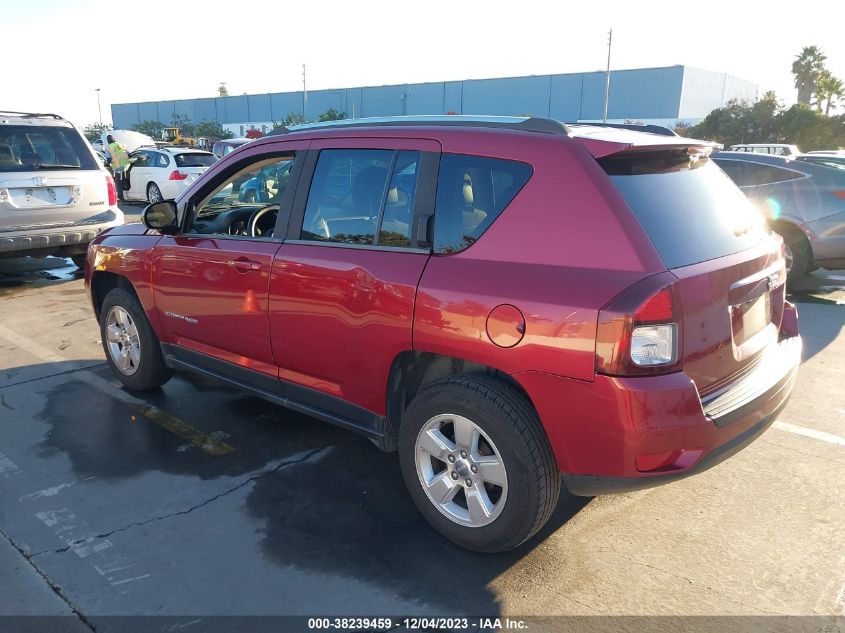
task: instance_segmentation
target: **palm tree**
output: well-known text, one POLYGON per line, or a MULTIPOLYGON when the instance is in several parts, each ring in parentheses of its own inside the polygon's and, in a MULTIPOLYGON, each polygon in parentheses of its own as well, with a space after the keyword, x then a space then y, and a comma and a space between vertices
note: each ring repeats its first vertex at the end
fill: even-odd
POLYGON ((824 71, 818 80, 815 92, 817 112, 821 112, 821 106, 822 102, 826 102, 825 115, 829 116, 831 109, 836 107, 837 98, 842 97, 845 92, 845 86, 841 80, 835 77, 829 71, 824 71))
POLYGON ((796 58, 792 65, 792 72, 795 76, 795 86, 798 90, 798 101, 809 105, 817 86, 818 81, 825 69, 826 56, 818 46, 808 46, 803 48, 801 52, 796 58))

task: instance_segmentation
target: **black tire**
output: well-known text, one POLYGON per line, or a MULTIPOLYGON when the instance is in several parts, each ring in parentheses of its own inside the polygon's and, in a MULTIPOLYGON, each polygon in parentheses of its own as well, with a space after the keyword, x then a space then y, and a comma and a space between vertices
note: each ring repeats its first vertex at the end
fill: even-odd
POLYGON ((81 270, 84 270, 87 254, 80 254, 76 255, 69 256, 74 265, 81 270))
POLYGON ((403 416, 399 432, 399 455, 402 474, 411 496, 418 509, 434 528, 451 541, 470 550, 491 553, 513 549, 533 536, 550 518, 560 495, 560 475, 548 440, 534 408, 524 395, 505 382, 487 376, 464 374, 438 380, 423 388, 411 403, 403 416), (507 471, 507 498, 499 516, 489 524, 477 527, 464 526, 447 517, 429 500, 418 475, 415 457, 417 436, 429 420, 441 414, 459 415, 469 418, 492 440, 507 471))
POLYGON ((159 202, 163 201, 163 197, 159 188, 155 183, 149 183, 147 189, 147 198, 148 202, 152 203, 159 202))
POLYGON ((811 247, 805 235, 799 230, 789 226, 777 226, 773 228, 783 239, 786 246, 792 254, 792 264, 787 276, 787 283, 795 283, 815 269, 811 247))
POLYGON ((115 288, 107 293, 100 310, 100 324, 101 338, 106 358, 114 374, 131 391, 145 391, 157 388, 166 383, 173 376, 173 370, 165 365, 159 340, 152 329, 144 311, 134 294, 122 288, 115 288), (109 347, 106 328, 109 313, 113 307, 123 308, 130 316, 138 333, 140 348, 140 360, 133 374, 127 375, 118 368, 113 359, 109 347))

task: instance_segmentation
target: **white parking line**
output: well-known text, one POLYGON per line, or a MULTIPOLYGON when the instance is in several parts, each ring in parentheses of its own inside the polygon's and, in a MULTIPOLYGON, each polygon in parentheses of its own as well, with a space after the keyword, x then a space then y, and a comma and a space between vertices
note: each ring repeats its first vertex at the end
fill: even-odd
POLYGON ((781 421, 776 421, 772 426, 775 428, 799 435, 815 439, 838 446, 845 447, 845 437, 840 436, 833 434, 781 421))

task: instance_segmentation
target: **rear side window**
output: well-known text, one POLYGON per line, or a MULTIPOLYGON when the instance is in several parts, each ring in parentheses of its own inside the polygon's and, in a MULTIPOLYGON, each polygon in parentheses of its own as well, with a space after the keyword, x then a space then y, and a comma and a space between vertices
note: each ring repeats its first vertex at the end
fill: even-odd
POLYGON ((681 267, 729 255, 751 247, 767 237, 769 230, 762 215, 728 177, 707 157, 690 157, 685 151, 665 151, 600 159, 600 163, 641 224, 668 268, 681 267))
POLYGON ((408 247, 411 243, 410 236, 421 152, 365 149, 333 150, 320 151, 307 201, 301 236, 303 240, 392 247, 408 247))
POLYGON ((737 185, 742 187, 767 185, 801 178, 805 175, 795 171, 759 163, 715 158, 716 162, 731 178, 737 185))
POLYGON ((178 154, 174 156, 177 167, 207 167, 213 165, 217 160, 215 156, 208 154, 186 153, 184 154, 178 154))
POLYGON ((531 165, 516 161, 460 154, 443 154, 441 159, 437 191, 434 230, 434 251, 438 253, 452 253, 462 251, 476 241, 496 219, 528 181, 533 172, 531 165))
POLYGON ((80 134, 73 128, 46 126, 25 126, 5 125, 0 127, 0 172, 70 169, 98 169, 97 162, 80 134))

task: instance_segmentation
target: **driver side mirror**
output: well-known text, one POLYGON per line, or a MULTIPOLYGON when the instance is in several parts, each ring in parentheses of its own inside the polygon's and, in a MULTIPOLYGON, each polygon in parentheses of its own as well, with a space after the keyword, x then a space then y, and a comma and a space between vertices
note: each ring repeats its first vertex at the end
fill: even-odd
POLYGON ((143 213, 142 219, 145 226, 151 229, 154 229, 165 235, 174 235, 178 232, 177 215, 177 207, 174 201, 168 200, 151 204, 146 207, 143 213))

